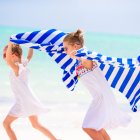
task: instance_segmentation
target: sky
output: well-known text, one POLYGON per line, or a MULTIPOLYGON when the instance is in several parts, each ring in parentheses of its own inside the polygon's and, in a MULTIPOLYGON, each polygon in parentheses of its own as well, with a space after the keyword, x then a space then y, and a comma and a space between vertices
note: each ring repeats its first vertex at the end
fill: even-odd
POLYGON ((40 29, 44 29, 55 28, 63 30, 75 30, 78 28, 88 31, 94 32, 109 33, 117 34, 140 35, 140 0, 35 0, 0 0, 0 25, 8 26, 27 27, 34 27, 40 29))

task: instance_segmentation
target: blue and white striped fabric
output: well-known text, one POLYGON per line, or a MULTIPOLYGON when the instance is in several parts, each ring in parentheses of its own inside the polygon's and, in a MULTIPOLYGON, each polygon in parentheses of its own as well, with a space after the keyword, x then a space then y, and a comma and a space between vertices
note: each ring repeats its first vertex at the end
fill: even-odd
MULTIPOLYGON (((140 57, 131 59, 132 58, 123 58, 107 57, 98 53, 89 51, 85 49, 80 49, 79 51, 78 49, 76 56, 79 57, 85 57, 85 58, 90 60, 97 61, 101 70, 102 70, 105 76, 111 87, 116 89, 126 96, 125 97, 129 100, 129 101, 133 111, 137 111, 137 109, 136 105, 140 98, 140 57)), ((42 51, 47 52, 64 71, 62 81, 63 79, 63 81, 69 90, 73 91, 78 81, 77 74, 76 76, 75 68, 78 62, 77 60, 72 59, 64 52, 63 43, 63 38, 67 34, 59 30, 53 29, 49 29, 51 30, 44 30, 31 32, 27 32, 14 35, 11 36, 10 40, 15 43, 25 45, 26 47, 30 47, 42 51)))
POLYGON ((137 110, 136 105, 140 98, 140 63, 138 59, 134 58, 122 58, 108 57, 98 53, 89 51, 85 49, 81 49, 77 52, 76 56, 85 58, 93 61, 97 61, 101 70, 102 70, 107 80, 111 87, 116 89, 125 95, 125 96, 129 101, 133 111, 135 111, 137 110))

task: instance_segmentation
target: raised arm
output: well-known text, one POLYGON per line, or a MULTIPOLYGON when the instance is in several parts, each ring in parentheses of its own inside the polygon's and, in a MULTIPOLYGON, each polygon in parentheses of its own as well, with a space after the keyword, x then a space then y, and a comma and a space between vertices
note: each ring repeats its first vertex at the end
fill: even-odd
POLYGON ((33 55, 33 49, 31 48, 30 47, 28 53, 27 57, 28 61, 30 61, 33 55))
POLYGON ((12 47, 13 43, 11 42, 9 42, 8 45, 8 47, 6 51, 6 61, 8 65, 12 68, 16 75, 17 77, 18 75, 19 67, 16 65, 15 64, 12 60, 12 47))

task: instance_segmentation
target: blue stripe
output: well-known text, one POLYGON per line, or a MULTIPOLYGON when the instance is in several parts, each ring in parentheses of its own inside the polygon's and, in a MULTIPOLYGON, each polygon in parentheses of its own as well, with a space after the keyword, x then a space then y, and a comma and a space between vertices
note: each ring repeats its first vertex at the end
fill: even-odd
POLYGON ((22 39, 20 38, 26 33, 20 33, 16 35, 17 40, 18 39, 22 39))
POLYGON ((17 39, 10 39, 10 41, 15 43, 18 44, 25 44, 30 42, 25 40, 20 39, 16 40, 17 39))
POLYGON ((112 66, 110 66, 105 76, 107 80, 108 80, 112 73, 114 69, 114 67, 112 66))
MULTIPOLYGON (((49 41, 53 44, 57 41, 66 34, 64 33, 59 33, 59 34, 55 36, 52 40, 49 41)), ((62 41, 63 41, 63 40, 62 39, 62 41)))
POLYGON ((94 58, 90 57, 87 57, 87 59, 92 61, 94 58))
POLYGON ((63 73, 64 75, 68 72, 64 70, 63 73))
POLYGON ((111 87, 114 87, 114 89, 119 80, 121 76, 124 71, 124 68, 120 67, 118 72, 115 77, 111 85, 111 87))
POLYGON ((72 90, 71 88, 71 91, 74 91, 75 87, 74 85, 72 90))
POLYGON ((134 69, 130 69, 123 82, 119 90, 121 92, 123 92, 125 88, 131 77, 134 71, 134 69))
POLYGON ((76 76, 74 77, 75 83, 75 85, 78 81, 78 77, 76 76))
POLYGON ((140 100, 140 96, 138 96, 138 97, 135 101, 134 105, 136 105, 139 100, 140 100))
POLYGON ((60 54, 60 53, 64 53, 64 49, 60 49, 62 50, 54 50, 57 52, 60 54))
POLYGON ((117 62, 122 63, 122 58, 117 58, 117 62))
POLYGON ((129 64, 129 68, 134 68, 137 67, 133 64, 129 64))
MULTIPOLYGON (((55 46, 50 43, 43 43, 39 45, 44 46, 55 46)), ((36 42, 36 44, 37 44, 37 43, 36 42)))
POLYGON ((49 52, 55 47, 52 45, 51 46, 47 46, 46 51, 49 52))
POLYGON ((53 57, 53 56, 55 53, 50 52, 47 54, 51 57, 53 57))
POLYGON ((30 48, 36 49, 40 49, 40 47, 38 46, 31 46, 30 48))
MULTIPOLYGON (((70 73, 67 72, 62 79, 64 83, 70 76, 70 73)), ((74 76, 73 79, 75 83, 75 85, 78 81, 78 80, 77 76, 74 76)))
POLYGON ((129 58, 128 57, 127 62, 130 66, 131 65, 133 64, 132 61, 132 60, 133 59, 129 58))
POLYGON ((86 56, 86 54, 84 53, 79 53, 81 54, 77 53, 76 56, 79 57, 86 56))
POLYGON ((76 62, 70 69, 70 73, 73 73, 74 72, 76 67, 75 68, 76 62))
POLYGON ((58 46, 63 46, 63 43, 62 43, 58 46))
POLYGON ((59 63, 66 55, 67 54, 63 53, 61 54, 55 59, 56 63, 59 63))
POLYGON ((135 99, 138 95, 139 93, 140 95, 140 89, 138 89, 138 90, 135 94, 133 98, 130 102, 130 106, 131 105, 134 103, 135 99))
POLYGON ((137 59, 140 64, 140 56, 138 56, 137 59))
POLYGON ((101 58, 103 55, 101 54, 96 54, 98 55, 96 56, 101 58))
POLYGON ((67 83, 67 87, 69 88, 73 86, 74 82, 73 78, 68 85, 67 83))
POLYGON ((63 78, 63 81, 66 81, 70 76, 71 75, 67 72, 63 78))
MULTIPOLYGON (((135 101, 133 107, 136 106, 137 102, 140 100, 140 96, 138 96, 135 101)), ((133 110, 136 112, 138 110, 133 110)))
POLYGON ((107 57, 106 59, 107 61, 111 61, 113 59, 111 57, 107 57))
POLYGON ((87 51, 88 54, 92 54, 92 51, 87 51))
POLYGON ((103 62, 100 57, 94 57, 94 59, 101 63, 103 63, 103 62))
POLYGON ((69 64, 70 66, 70 64, 72 61, 72 59, 70 59, 64 63, 61 67, 62 69, 66 69, 69 64))
POLYGON ((133 112, 136 112, 137 110, 137 106, 133 106, 132 109, 133 112))
POLYGON ((35 31, 31 33, 26 39, 26 40, 30 41, 41 31, 35 31))
POLYGON ((127 94, 126 95, 127 98, 129 98, 132 92, 133 92, 137 85, 140 81, 140 73, 137 74, 139 75, 137 75, 135 80, 134 81, 127 94))
POLYGON ((102 71, 105 67, 105 64, 101 63, 100 68, 102 71))
POLYGON ((52 29, 50 30, 49 30, 40 37, 36 42, 36 43, 40 43, 39 44, 43 42, 49 35, 56 31, 56 29, 52 29))

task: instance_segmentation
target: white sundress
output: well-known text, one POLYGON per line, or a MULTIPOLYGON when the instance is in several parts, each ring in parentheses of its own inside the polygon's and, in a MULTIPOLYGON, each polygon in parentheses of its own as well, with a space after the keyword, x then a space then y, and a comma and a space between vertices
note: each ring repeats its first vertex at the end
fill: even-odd
POLYGON ((27 117, 33 115, 38 115, 42 113, 45 113, 49 111, 38 99, 33 93, 32 89, 30 87, 28 82, 29 70, 27 67, 28 60, 24 61, 21 64, 17 63, 17 64, 19 67, 19 74, 17 77, 13 71, 11 71, 10 76, 10 81, 11 87, 15 97, 15 102, 13 106, 9 112, 8 115, 16 117, 27 117))
POLYGON ((119 126, 125 126, 131 121, 131 117, 126 113, 121 111, 119 107, 118 106, 112 91, 108 83, 99 67, 96 65, 93 66, 92 70, 88 70, 81 65, 81 63, 80 62, 76 69, 77 74, 80 78, 80 80, 82 83, 88 90, 93 98, 93 99, 83 122, 83 128, 91 128, 97 130, 97 131, 102 129, 102 128, 106 129, 110 129, 115 128, 119 126))

